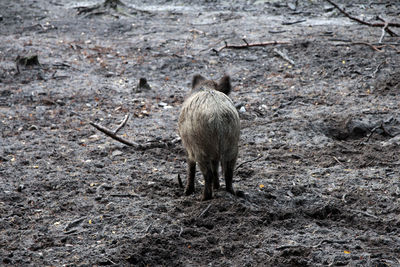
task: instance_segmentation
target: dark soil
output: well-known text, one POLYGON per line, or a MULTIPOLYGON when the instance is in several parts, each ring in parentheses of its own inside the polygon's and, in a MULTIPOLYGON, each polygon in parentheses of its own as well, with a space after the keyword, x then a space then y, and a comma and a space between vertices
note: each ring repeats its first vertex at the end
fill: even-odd
MULTIPOLYGON (((353 22, 324 1, 288 1, 172 1, 123 1, 125 5, 100 5, 95 8, 85 1, 37 1, 0 1, 0 178, 0 265, 27 266, 126 265, 149 266, 400 266, 400 260, 400 67, 400 39, 386 34, 382 44, 378 44, 382 30, 353 22), (240 111, 242 127, 238 162, 234 177, 234 188, 244 192, 244 197, 236 197, 220 189, 211 201, 200 202, 203 180, 198 171, 195 195, 185 197, 176 176, 186 177, 185 153, 180 142, 171 142, 177 138, 177 119, 180 107, 188 91, 192 75, 199 74, 218 80, 225 72, 231 75, 234 90, 231 96, 240 111), (150 141, 155 145, 137 149, 122 144, 104 135, 87 123, 92 121, 112 129, 118 125, 127 113, 133 115, 119 135, 143 145, 150 141), (227 44, 244 45, 243 38, 249 43, 285 41, 289 44, 216 51, 227 44), (151 89, 138 85, 140 78, 146 78, 151 89), (292 64, 283 59, 276 50, 286 54, 292 64), (376 45, 377 51, 364 43, 376 45)), ((399 22, 400 4, 396 1, 340 1, 339 5, 355 16, 374 23, 377 15, 399 22)), ((399 27, 391 29, 400 34, 399 27)))

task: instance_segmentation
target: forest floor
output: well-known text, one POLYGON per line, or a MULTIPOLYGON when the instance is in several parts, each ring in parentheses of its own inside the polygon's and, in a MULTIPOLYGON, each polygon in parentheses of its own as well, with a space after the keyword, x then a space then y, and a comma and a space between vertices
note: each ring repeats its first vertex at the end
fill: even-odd
MULTIPOLYGON (((148 1, 125 0, 116 8, 101 6, 94 10, 93 1, 37 1, 0 1, 0 265, 28 266, 126 265, 141 266, 400 266, 400 38, 386 34, 380 44, 382 28, 362 25, 346 17, 326 1, 279 1, 200 1, 195 4, 188 0, 148 1), (200 201, 204 178, 197 171, 196 194, 185 196, 176 176, 186 177, 185 151, 177 138, 177 120, 180 108, 188 92, 193 75, 200 74, 212 79, 219 79, 225 73, 230 74, 234 88, 231 97, 240 112, 241 130, 238 161, 234 176, 234 188, 244 192, 244 197, 236 197, 224 191, 224 182, 211 201, 200 201), (129 113, 131 118, 119 134, 124 138, 145 145, 140 148, 127 146, 105 135, 90 125, 90 121, 114 129, 129 113), (235 49, 221 47, 227 45, 242 45, 275 41, 284 43, 235 49), (146 78, 152 89, 144 91, 137 87, 140 78, 146 78)), ((337 3, 351 14, 368 22, 375 22, 377 14, 389 20, 399 18, 400 3, 393 1, 341 1, 337 3)), ((400 28, 390 28, 399 34, 400 28)))

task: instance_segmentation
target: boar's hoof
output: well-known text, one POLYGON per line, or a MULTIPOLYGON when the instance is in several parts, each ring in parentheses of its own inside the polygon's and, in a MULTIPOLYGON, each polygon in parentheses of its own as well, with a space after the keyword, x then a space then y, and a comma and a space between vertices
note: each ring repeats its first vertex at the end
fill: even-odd
POLYGON ((188 196, 194 193, 194 188, 191 188, 187 187, 184 192, 186 196, 188 196))
POLYGON ((212 199, 212 195, 206 195, 208 196, 204 195, 203 195, 201 199, 201 201, 207 201, 212 199))
POLYGON ((245 198, 245 193, 243 191, 237 190, 235 193, 236 196, 240 198, 245 198))
POLYGON ((227 186, 226 191, 234 195, 236 195, 235 192, 232 187, 228 187, 227 186))

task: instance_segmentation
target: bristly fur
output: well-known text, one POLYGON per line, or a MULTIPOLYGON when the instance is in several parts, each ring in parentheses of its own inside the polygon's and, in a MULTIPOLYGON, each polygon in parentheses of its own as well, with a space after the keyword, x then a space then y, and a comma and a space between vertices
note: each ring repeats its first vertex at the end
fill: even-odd
POLYGON ((205 187, 203 193, 203 201, 212 198, 212 189, 219 189, 218 168, 220 163, 225 177, 226 190, 235 195, 232 185, 233 172, 237 157, 238 151, 238 144, 240 133, 240 122, 239 115, 232 101, 227 95, 231 90, 230 78, 227 76, 222 77, 218 82, 206 79, 200 75, 195 75, 192 80, 192 89, 190 95, 183 104, 179 119, 178 126, 179 133, 188 156, 188 177, 185 192, 188 195, 194 192, 194 181, 196 164, 198 164, 205 180, 205 187))
POLYGON ((191 93, 197 92, 202 90, 205 88, 213 89, 221 92, 227 95, 231 92, 232 86, 231 88, 230 77, 227 75, 223 76, 218 82, 212 80, 208 80, 202 76, 198 74, 193 77, 192 82, 192 91, 191 93))
POLYGON ((194 76, 192 80, 192 87, 191 85, 192 89, 193 89, 199 85, 202 81, 207 80, 204 77, 198 74, 194 76))
POLYGON ((226 94, 227 96, 231 91, 232 87, 231 86, 230 77, 227 75, 226 75, 222 77, 218 83, 217 90, 226 94))

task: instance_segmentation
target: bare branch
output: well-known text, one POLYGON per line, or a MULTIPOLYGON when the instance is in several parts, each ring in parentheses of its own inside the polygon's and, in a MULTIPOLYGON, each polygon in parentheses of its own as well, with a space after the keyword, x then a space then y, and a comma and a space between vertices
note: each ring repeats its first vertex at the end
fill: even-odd
POLYGON ((200 218, 204 216, 210 208, 211 206, 211 204, 209 204, 200 214, 198 217, 200 218))
POLYGON ((272 45, 285 44, 289 44, 289 42, 283 41, 261 42, 263 43, 248 43, 245 39, 241 39, 246 43, 243 45, 228 45, 228 44, 225 40, 225 46, 222 47, 217 50, 218 49, 213 49, 213 51, 218 52, 222 51, 224 49, 246 49, 251 47, 255 47, 259 46, 260 47, 272 45))
POLYGON ((392 36, 399 36, 387 27, 400 27, 400 23, 388 22, 387 22, 381 18, 378 15, 378 19, 383 21, 385 23, 372 23, 364 21, 358 18, 351 15, 338 6, 337 4, 330 0, 325 0, 328 2, 341 12, 343 14, 352 20, 356 21, 361 24, 366 25, 373 27, 385 27, 386 23, 387 23, 386 32, 387 32, 392 36))
POLYGON ((129 141, 124 139, 124 138, 118 136, 113 132, 106 128, 100 125, 93 122, 89 122, 90 126, 91 125, 100 131, 112 138, 120 142, 129 146, 136 147, 142 147, 138 143, 129 141))
POLYGON ((235 171, 237 170, 244 165, 248 163, 256 161, 263 157, 263 155, 259 155, 259 156, 250 160, 245 161, 238 165, 235 169, 235 171))
POLYGON ((387 45, 382 45, 378 46, 365 42, 349 42, 351 43, 337 44, 336 45, 336 46, 340 46, 357 45, 364 45, 368 46, 372 49, 378 52, 382 52, 383 51, 379 50, 387 45))
POLYGON ((143 144, 140 144, 133 141, 128 140, 122 137, 117 135, 117 132, 124 127, 130 117, 127 114, 121 124, 117 127, 115 131, 113 131, 109 129, 91 121, 88 121, 88 123, 111 138, 124 144, 135 148, 136 149, 141 150, 145 150, 153 148, 163 148, 171 146, 181 141, 180 137, 175 138, 171 140, 152 140, 147 142, 143 144))
POLYGON ((274 47, 273 51, 286 61, 293 65, 295 65, 295 62, 288 57, 287 54, 286 54, 283 52, 275 48, 274 47))
MULTIPOLYGON (((389 26, 396 27, 400 27, 400 23, 390 23, 388 22, 378 15, 377 18, 379 20, 383 22, 384 24, 382 25, 384 28, 387 22, 388 25, 385 30, 386 30, 386 32, 390 34, 392 37, 395 36, 400 36, 398 35, 390 29, 388 28, 389 26)), ((379 27, 378 25, 377 27, 379 27)))
POLYGON ((379 43, 382 43, 384 37, 388 27, 388 23, 386 22, 385 21, 385 25, 382 29, 382 33, 380 39, 379 38, 379 43))
POLYGON ((124 119, 118 127, 114 130, 114 134, 117 134, 120 129, 124 127, 127 122, 129 118, 129 114, 127 114, 124 119))

